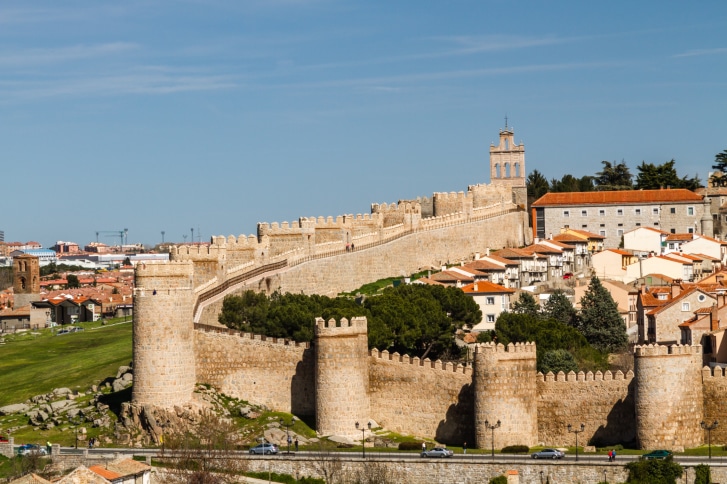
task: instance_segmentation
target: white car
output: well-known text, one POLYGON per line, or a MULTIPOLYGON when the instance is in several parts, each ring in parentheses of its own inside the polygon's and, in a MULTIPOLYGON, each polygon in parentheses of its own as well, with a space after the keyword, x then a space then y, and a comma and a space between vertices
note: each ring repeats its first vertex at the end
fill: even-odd
POLYGON ((534 459, 562 459, 565 455, 564 453, 556 449, 544 449, 534 453, 530 456, 534 459))
POLYGON ((443 458, 447 457, 452 457, 454 453, 449 449, 438 447, 432 448, 434 449, 426 450, 421 452, 421 457, 438 457, 443 458))

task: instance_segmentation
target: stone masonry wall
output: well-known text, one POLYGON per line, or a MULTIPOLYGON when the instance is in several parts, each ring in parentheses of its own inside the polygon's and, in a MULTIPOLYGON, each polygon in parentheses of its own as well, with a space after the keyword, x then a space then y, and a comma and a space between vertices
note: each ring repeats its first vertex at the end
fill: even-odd
MULTIPOLYGON (((704 367, 701 372, 703 382, 704 402, 704 411, 703 415, 704 421, 708 424, 712 424, 716 419, 720 425, 715 429, 711 431, 711 436, 712 442, 724 443, 727 442, 727 407, 724 403, 727 399, 727 378, 723 368, 714 368, 713 370, 708 367, 704 367)), ((703 442, 707 442, 708 437, 706 431, 703 432, 703 442)))
POLYGON ((433 362, 427 359, 423 361, 396 353, 391 354, 387 351, 380 352, 374 348, 369 359, 370 397, 372 418, 384 428, 405 434, 435 437, 439 442, 459 443, 466 441, 474 445, 473 424, 473 394, 471 382, 472 374, 471 367, 455 366, 451 363, 433 362))
POLYGON ((314 371, 313 350, 306 344, 298 344, 288 340, 269 338, 225 329, 218 333, 197 329, 195 333, 196 371, 199 383, 208 383, 220 389, 223 393, 257 404, 262 404, 273 410, 290 412, 300 416, 312 416, 315 412, 314 371))
POLYGON ((585 424, 585 431, 579 435, 579 445, 585 445, 590 442, 598 446, 629 442, 635 439, 635 422, 633 393, 630 388, 634 375, 630 370, 625 376, 620 370, 614 375, 608 370, 604 375, 599 371, 595 375, 591 372, 584 374, 571 372, 567 375, 560 371, 557 376, 550 372, 545 376, 539 373, 537 378, 538 398, 538 443, 547 446, 561 446, 574 445, 575 436, 566 429, 569 424, 578 429, 581 424, 585 424))

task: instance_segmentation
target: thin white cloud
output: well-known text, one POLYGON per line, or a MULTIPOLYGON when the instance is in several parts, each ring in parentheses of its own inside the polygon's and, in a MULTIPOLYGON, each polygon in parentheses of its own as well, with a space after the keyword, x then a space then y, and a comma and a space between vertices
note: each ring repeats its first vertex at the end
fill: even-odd
POLYGON ((682 53, 676 54, 672 57, 689 57, 698 56, 715 55, 727 53, 727 46, 722 48, 702 49, 693 50, 682 53))
POLYGON ((5 51, 0 51, 0 66, 29 66, 38 65, 57 64, 84 59, 97 58, 101 57, 104 58, 108 56, 137 49, 138 45, 134 43, 124 42, 116 42, 111 43, 92 45, 78 45, 65 47, 49 48, 34 48, 21 50, 5 51))

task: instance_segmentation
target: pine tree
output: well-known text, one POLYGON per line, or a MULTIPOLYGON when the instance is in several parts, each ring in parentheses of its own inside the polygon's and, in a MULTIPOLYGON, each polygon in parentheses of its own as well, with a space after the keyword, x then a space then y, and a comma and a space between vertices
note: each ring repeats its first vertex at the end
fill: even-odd
POLYGON ((518 300, 513 303, 512 308, 513 312, 519 314, 525 314, 530 315, 534 317, 539 317, 540 308, 533 295, 526 291, 522 291, 519 296, 518 300))
POLYGON ((628 342, 625 324, 618 311, 617 305, 610 294, 603 286, 598 278, 594 276, 591 280, 588 289, 581 300, 581 308, 579 322, 579 328, 590 344, 601 351, 616 352, 623 350, 628 342))
POLYGON ((544 304, 541 312, 543 319, 554 319, 571 326, 576 326, 576 311, 572 304, 565 294, 562 290, 555 290, 544 304))

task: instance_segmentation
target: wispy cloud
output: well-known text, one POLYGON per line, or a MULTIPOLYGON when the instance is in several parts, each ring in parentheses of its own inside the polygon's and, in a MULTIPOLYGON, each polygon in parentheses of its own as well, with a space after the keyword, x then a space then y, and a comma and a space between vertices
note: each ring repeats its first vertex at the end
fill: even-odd
POLYGON ((78 45, 65 47, 49 48, 36 48, 8 51, 0 51, 0 66, 26 66, 50 64, 57 64, 66 62, 107 56, 137 49, 139 47, 136 43, 120 42, 92 45, 78 45))
POLYGON ((699 56, 714 55, 723 54, 727 53, 727 46, 722 48, 702 49, 698 49, 685 52, 673 55, 673 57, 688 57, 699 56))

